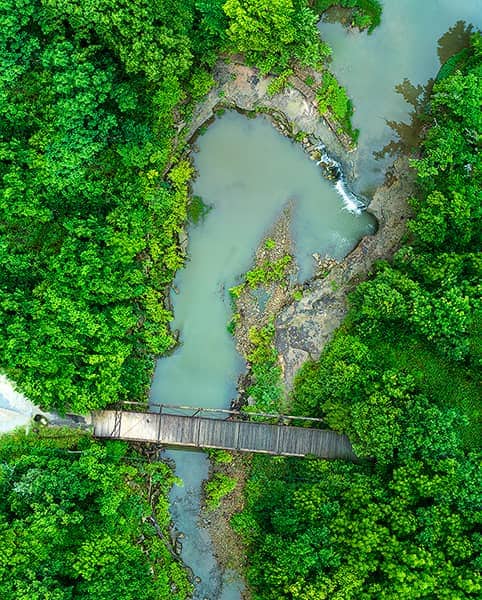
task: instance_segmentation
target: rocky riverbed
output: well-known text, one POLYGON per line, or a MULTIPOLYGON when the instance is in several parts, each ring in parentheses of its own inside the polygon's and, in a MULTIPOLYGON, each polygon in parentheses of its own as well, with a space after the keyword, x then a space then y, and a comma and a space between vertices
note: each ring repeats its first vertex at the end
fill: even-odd
POLYGON ((394 164, 387 176, 386 183, 377 190, 368 209, 378 220, 378 231, 373 235, 364 237, 353 251, 342 261, 328 261, 326 270, 306 284, 302 299, 292 303, 280 311, 275 322, 276 335, 275 341, 283 371, 284 384, 287 390, 291 389, 296 372, 306 360, 318 358, 324 347, 347 314, 347 294, 370 274, 376 261, 384 259, 390 259, 399 247, 406 230, 406 222, 410 215, 407 199, 414 194, 414 175, 410 169, 406 158, 400 158, 394 164))

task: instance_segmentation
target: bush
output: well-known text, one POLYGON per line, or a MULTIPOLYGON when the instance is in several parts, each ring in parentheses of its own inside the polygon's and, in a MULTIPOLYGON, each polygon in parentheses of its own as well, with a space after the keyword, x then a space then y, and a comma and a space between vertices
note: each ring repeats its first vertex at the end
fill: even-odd
POLYGON ((210 480, 205 483, 204 487, 207 509, 212 510, 218 508, 222 499, 227 495, 233 491, 237 484, 237 480, 222 473, 216 473, 210 480))

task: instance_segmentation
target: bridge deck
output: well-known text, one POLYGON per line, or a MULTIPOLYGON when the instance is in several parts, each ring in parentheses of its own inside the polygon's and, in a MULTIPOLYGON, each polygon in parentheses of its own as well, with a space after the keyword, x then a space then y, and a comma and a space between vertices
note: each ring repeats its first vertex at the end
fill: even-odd
POLYGON ((225 420, 191 416, 140 412, 112 411, 93 412, 94 435, 100 438, 116 438, 125 440, 154 442, 167 445, 191 447, 212 448, 290 456, 299 456, 312 455, 321 458, 355 460, 356 458, 348 438, 333 431, 244 421, 225 420))

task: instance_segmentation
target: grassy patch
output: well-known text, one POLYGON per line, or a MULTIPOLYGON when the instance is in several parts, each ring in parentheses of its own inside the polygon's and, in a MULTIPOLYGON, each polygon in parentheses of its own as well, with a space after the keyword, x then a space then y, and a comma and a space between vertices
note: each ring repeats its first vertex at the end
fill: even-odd
POLYGON ((271 323, 264 327, 257 329, 253 328, 250 332, 250 341, 253 348, 247 357, 252 366, 251 370, 253 383, 248 389, 248 393, 254 399, 255 404, 245 409, 249 412, 249 410, 271 413, 279 411, 282 395, 281 372, 281 368, 278 361, 278 354, 274 346, 274 325, 271 323))
POLYGON ((322 84, 316 92, 319 114, 323 115, 328 112, 340 125, 341 129, 349 135, 355 142, 358 137, 358 131, 353 129, 351 119, 353 112, 353 106, 344 87, 339 84, 335 76, 328 71, 324 71, 322 84))
POLYGON ((210 480, 206 482, 204 488, 206 501, 206 505, 209 510, 213 510, 220 506, 221 499, 234 490, 236 486, 237 482, 234 478, 228 476, 222 473, 216 473, 210 480))

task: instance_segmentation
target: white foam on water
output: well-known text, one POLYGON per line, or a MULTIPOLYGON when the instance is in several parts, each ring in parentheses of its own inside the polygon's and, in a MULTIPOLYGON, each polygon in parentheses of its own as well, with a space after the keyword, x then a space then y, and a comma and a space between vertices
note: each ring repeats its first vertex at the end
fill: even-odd
POLYGON ((362 202, 347 188, 346 184, 343 179, 339 179, 335 185, 335 189, 340 196, 343 200, 344 205, 344 209, 356 214, 361 214, 364 206, 362 202))
POLYGON ((361 213, 365 207, 363 202, 349 189, 343 175, 341 164, 330 156, 327 152, 326 148, 322 143, 316 147, 321 152, 321 157, 317 164, 326 166, 335 170, 338 175, 338 178, 334 186, 335 189, 343 201, 344 209, 355 214, 361 214, 361 213))

